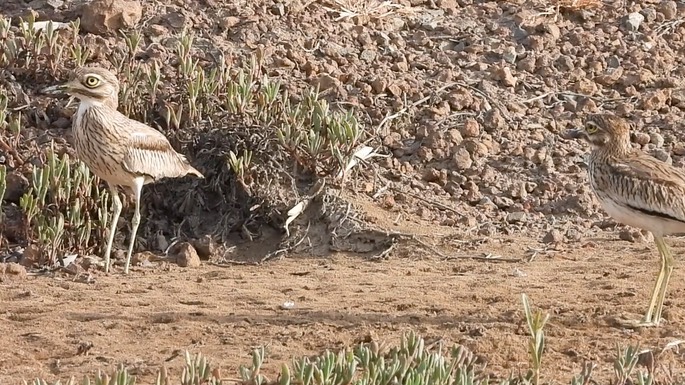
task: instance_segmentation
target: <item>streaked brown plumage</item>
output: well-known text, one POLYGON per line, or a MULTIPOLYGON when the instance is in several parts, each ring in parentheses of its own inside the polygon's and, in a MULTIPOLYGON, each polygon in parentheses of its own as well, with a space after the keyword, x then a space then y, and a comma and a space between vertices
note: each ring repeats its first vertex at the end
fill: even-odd
POLYGON ((652 295, 648 311, 639 325, 648 326, 658 326, 661 320, 664 299, 669 279, 673 269, 674 259, 664 240, 665 235, 685 232, 685 172, 631 147, 629 127, 626 121, 619 117, 609 114, 594 114, 587 117, 584 128, 567 131, 564 136, 568 138, 581 138, 589 142, 593 147, 589 160, 589 177, 591 186, 607 213, 621 223, 649 231, 653 234, 661 259, 661 268, 652 295))
POLYGON ((77 156, 85 163, 94 174, 109 184, 113 200, 113 215, 108 242, 105 253, 105 271, 109 272, 109 262, 113 237, 121 210, 121 203, 115 186, 122 186, 133 191, 135 199, 135 211, 132 221, 132 231, 124 273, 128 273, 132 251, 140 219, 139 204, 143 185, 164 178, 180 177, 191 174, 203 179, 203 175, 189 164, 185 157, 174 150, 165 136, 158 131, 142 123, 128 118, 117 110, 119 87, 118 79, 110 72, 102 68, 90 67, 83 67, 74 71, 69 81, 63 85, 47 88, 45 92, 64 91, 80 100, 79 108, 73 118, 73 129, 74 145, 77 156))

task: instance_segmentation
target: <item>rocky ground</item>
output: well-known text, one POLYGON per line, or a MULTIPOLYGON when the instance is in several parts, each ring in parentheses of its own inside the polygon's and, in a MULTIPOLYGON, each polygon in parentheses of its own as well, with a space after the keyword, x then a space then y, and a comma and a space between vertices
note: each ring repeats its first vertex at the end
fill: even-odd
MULTIPOLYGON (((5 17, 25 16, 27 6, 42 20, 69 22, 80 16, 82 32, 94 47, 123 45, 115 29, 141 29, 145 56, 154 56, 165 36, 187 28, 196 34, 200 43, 243 61, 252 52, 261 53, 268 76, 282 80, 292 94, 316 85, 335 107, 359 110, 371 143, 390 156, 366 164, 344 195, 375 230, 400 233, 398 246, 371 252, 385 257, 379 265, 345 253, 320 261, 299 255, 321 281, 268 281, 268 276, 287 277, 300 271, 300 261, 278 261, 264 267, 203 268, 189 273, 170 266, 135 271, 132 279, 94 275, 103 300, 132 308, 133 316, 84 316, 106 311, 89 286, 41 278, 4 281, 3 301, 13 301, 2 328, 30 336, 48 319, 22 315, 28 309, 41 309, 57 319, 67 313, 59 327, 69 329, 75 321, 80 331, 49 330, 38 337, 15 337, 9 346, 21 351, 14 359, 0 360, 1 376, 62 375, 121 361, 132 355, 152 367, 168 351, 194 346, 233 368, 245 361, 251 345, 279 341, 272 368, 293 356, 338 347, 370 332, 374 338, 393 338, 408 327, 417 326, 439 338, 465 343, 490 360, 498 376, 525 366, 525 339, 516 326, 520 321, 519 292, 527 291, 535 304, 554 313, 549 378, 566 381, 586 358, 605 363, 614 355, 613 343, 638 341, 657 351, 679 336, 685 314, 682 300, 685 289, 677 268, 667 300, 668 326, 662 329, 631 332, 618 328, 609 317, 624 311, 637 318, 645 309, 658 262, 648 234, 618 225, 602 212, 588 185, 583 157, 588 146, 559 138, 561 130, 580 124, 587 113, 610 111, 631 121, 633 145, 679 167, 685 162, 685 137, 679 125, 685 114, 685 24, 685 5, 672 1, 471 1, 467 0, 337 1, 177 1, 99 0, 82 4, 66 0, 5 1, 0 10, 5 17), (168 298, 156 291, 167 290, 177 296, 208 296, 211 310, 199 319, 176 316, 169 322, 156 322, 154 316, 165 313, 184 314, 190 309, 161 306, 168 298), (37 343, 37 338, 67 352, 72 341, 95 340, 96 358, 71 359, 68 370, 54 369, 60 355, 37 343), (302 314, 281 323, 274 302, 293 297, 313 301, 302 314), (157 353, 117 344, 113 340, 133 329, 161 346, 157 353), (238 321, 243 331, 223 340, 216 334, 238 321), (82 310, 83 302, 64 300, 72 289, 94 309, 82 310), (332 299, 342 296, 351 302, 341 311, 332 299), (144 295, 138 302, 121 298, 121 293, 144 295), (205 278, 222 276, 220 286, 207 285, 205 278), (259 290, 240 285, 253 279, 262 286, 259 290), (388 285, 404 299, 394 301, 388 285), (497 264, 482 257, 503 256, 497 264), (421 284, 404 279, 416 273, 421 284), (357 314, 358 310, 377 314, 371 318, 357 314), (482 293, 465 294, 474 287, 482 287, 482 293), (390 314, 391 324, 382 322, 382 314, 390 314), (216 294, 217 288, 239 296, 216 294), (299 293, 312 289, 317 295, 299 293)), ((29 95, 55 79, 15 76, 29 95)), ((259 260, 265 253, 248 245, 236 260, 259 260)), ((338 252, 356 251, 354 247, 337 247, 338 252)), ((683 354, 668 352, 675 361, 683 354)))

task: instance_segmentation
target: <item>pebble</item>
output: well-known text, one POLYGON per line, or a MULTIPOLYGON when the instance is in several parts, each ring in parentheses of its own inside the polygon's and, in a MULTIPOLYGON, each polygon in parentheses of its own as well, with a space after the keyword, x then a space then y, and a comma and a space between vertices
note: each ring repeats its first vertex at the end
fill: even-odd
POLYGON ((560 231, 556 229, 552 229, 554 230, 550 230, 542 239, 542 242, 548 244, 554 243, 558 243, 562 242, 564 237, 560 231))
POLYGON ((183 242, 174 247, 173 254, 179 267, 197 267, 201 266, 201 261, 194 247, 190 243, 186 242, 183 242))
POLYGON ((649 134, 650 139, 650 143, 651 143, 658 147, 662 147, 664 144, 664 140, 663 136, 658 133, 654 133, 656 132, 649 134))
POLYGON ((633 135, 634 139, 635 140, 633 141, 641 146, 647 145, 645 144, 650 143, 651 139, 650 135, 646 133, 640 132, 636 132, 633 135))
POLYGON ((518 211, 520 212, 516 212, 508 213, 506 217, 506 221, 510 223, 518 223, 525 222, 527 218, 527 214, 524 212, 518 211))
POLYGON ((636 32, 645 18, 641 13, 637 12, 633 12, 628 15, 626 22, 626 26, 630 32, 636 32))

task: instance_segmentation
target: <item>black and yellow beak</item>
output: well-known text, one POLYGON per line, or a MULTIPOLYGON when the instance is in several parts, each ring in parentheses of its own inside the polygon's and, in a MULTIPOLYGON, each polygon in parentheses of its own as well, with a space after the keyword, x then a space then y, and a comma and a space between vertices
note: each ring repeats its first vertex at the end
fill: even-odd
POLYGON ((40 90, 43 94, 58 96, 57 95, 69 94, 73 92, 76 88, 77 83, 73 80, 65 83, 47 87, 40 90))
POLYGON ((562 133, 561 137, 565 139, 581 139, 588 140, 589 138, 587 131, 583 128, 573 128, 575 129, 570 129, 566 130, 562 133))

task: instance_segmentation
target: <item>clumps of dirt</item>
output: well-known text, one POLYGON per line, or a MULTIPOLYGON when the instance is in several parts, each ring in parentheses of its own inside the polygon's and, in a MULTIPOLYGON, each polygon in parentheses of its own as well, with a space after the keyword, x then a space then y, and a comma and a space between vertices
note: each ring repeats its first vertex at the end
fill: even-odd
POLYGON ((3 277, 23 279, 27 277, 27 272, 24 266, 16 263, 0 263, 0 283, 3 279, 3 277))

